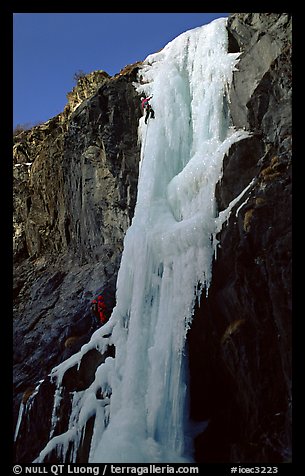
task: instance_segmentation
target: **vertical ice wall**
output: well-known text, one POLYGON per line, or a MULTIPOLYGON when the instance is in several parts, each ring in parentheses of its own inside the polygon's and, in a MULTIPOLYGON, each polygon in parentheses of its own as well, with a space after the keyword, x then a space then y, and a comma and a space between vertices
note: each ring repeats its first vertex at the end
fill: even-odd
POLYGON ((95 380, 89 389, 76 395, 68 433, 52 438, 37 460, 41 462, 49 451, 56 448, 63 459, 69 441, 74 441, 76 451, 84 425, 90 416, 96 415, 89 459, 92 462, 136 463, 193 461, 185 440, 186 394, 185 355, 184 351, 186 334, 191 322, 195 298, 202 289, 207 290, 211 279, 211 268, 213 253, 213 237, 217 226, 214 194, 215 186, 221 175, 222 159, 231 144, 242 137, 244 133, 230 130, 226 95, 238 54, 227 54, 226 19, 219 19, 207 25, 184 33, 171 42, 161 51, 148 57, 141 71, 142 81, 135 85, 139 93, 153 95, 151 102, 156 117, 144 125, 144 118, 140 119, 139 130, 142 146, 137 202, 133 222, 125 238, 123 255, 117 283, 117 305, 109 322, 97 332, 79 354, 53 371, 59 382, 66 368, 74 364, 86 351, 94 346, 102 350, 109 344, 115 344, 116 358, 108 358, 97 370, 95 380), (96 399, 97 391, 104 395, 103 399, 96 399), (108 332, 111 337, 103 338, 108 332))

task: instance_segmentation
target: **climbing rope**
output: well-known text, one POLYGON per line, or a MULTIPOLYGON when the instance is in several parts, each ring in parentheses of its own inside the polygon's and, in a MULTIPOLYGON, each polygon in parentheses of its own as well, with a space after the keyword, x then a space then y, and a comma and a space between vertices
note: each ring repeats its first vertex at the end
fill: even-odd
POLYGON ((141 155, 142 155, 141 158, 140 165, 139 176, 141 175, 141 171, 145 154, 146 144, 147 134, 149 119, 149 117, 148 117, 146 126, 147 125, 145 133, 143 145, 142 150, 143 151, 141 155))

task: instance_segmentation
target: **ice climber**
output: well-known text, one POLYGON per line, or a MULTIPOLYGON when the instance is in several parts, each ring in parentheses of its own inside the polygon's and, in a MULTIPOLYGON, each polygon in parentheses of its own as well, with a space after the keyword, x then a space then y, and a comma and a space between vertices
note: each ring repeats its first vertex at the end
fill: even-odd
POLYGON ((92 323, 92 329, 99 327, 99 318, 97 305, 97 301, 95 298, 93 301, 92 299, 91 305, 92 323))
POLYGON ((151 118, 154 118, 154 111, 149 103, 149 102, 152 97, 153 96, 147 97, 142 96, 141 99, 141 105, 143 109, 143 111, 146 111, 145 119, 145 123, 146 125, 149 117, 149 114, 151 118))
POLYGON ((106 309, 106 305, 104 299, 102 295, 99 295, 97 299, 92 300, 91 304, 92 320, 93 320, 92 325, 93 328, 99 327, 107 322, 106 309))
POLYGON ((106 305, 104 299, 102 295, 98 295, 97 308, 100 322, 100 326, 101 325, 105 324, 107 320, 106 313, 106 305))

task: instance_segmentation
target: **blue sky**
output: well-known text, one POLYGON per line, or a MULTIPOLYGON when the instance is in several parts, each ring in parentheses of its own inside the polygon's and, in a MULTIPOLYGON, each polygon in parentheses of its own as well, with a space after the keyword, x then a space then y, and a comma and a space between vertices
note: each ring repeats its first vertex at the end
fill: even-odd
POLYGON ((61 112, 67 102, 66 95, 75 85, 74 74, 80 70, 86 73, 101 69, 113 76, 128 64, 143 60, 150 54, 159 50, 182 32, 210 22, 216 18, 228 16, 228 13, 15 13, 13 20, 13 75, 14 127, 18 124, 33 124, 46 121, 61 112))

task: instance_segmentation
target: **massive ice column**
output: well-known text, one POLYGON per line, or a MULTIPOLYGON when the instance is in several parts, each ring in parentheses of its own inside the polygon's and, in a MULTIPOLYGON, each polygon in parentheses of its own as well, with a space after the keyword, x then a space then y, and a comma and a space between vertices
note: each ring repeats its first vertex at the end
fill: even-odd
POLYGON ((88 418, 95 414, 95 420, 89 462, 140 463, 192 461, 191 448, 186 437, 186 422, 188 418, 185 342, 187 331, 191 323, 195 300, 199 293, 209 287, 213 254, 213 237, 217 226, 214 191, 221 174, 223 156, 233 142, 240 139, 244 133, 230 129, 227 94, 238 54, 227 54, 226 19, 218 19, 207 25, 183 33, 159 52, 147 57, 141 70, 141 82, 134 84, 140 94, 154 95, 150 102, 155 112, 155 119, 150 118, 147 125, 140 119, 139 134, 142 145, 137 201, 134 218, 125 238, 123 255, 117 283, 117 304, 108 323, 94 334, 90 342, 75 356, 53 371, 59 386, 65 369, 74 364, 89 348, 96 347, 102 351, 111 343, 117 348, 115 358, 110 357, 97 369, 95 381, 88 389, 76 395, 68 432, 53 439, 43 451, 37 461, 42 461, 49 450, 56 448, 64 456, 68 441, 73 441, 76 451, 85 424, 88 418), (104 395, 103 399, 96 399, 97 390, 104 395))

